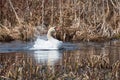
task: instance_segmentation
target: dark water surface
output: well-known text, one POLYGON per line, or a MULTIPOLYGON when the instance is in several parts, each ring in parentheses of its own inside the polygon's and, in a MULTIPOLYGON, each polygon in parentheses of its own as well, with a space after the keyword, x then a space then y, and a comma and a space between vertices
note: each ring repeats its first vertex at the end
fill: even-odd
POLYGON ((27 49, 34 43, 29 43, 17 41, 12 42, 8 43, 0 43, 0 79, 8 79, 12 80, 16 79, 23 80, 94 80, 120 80, 120 40, 115 40, 111 41, 102 43, 88 42, 82 42, 73 44, 69 43, 64 43, 65 49, 61 50, 31 50, 27 49))

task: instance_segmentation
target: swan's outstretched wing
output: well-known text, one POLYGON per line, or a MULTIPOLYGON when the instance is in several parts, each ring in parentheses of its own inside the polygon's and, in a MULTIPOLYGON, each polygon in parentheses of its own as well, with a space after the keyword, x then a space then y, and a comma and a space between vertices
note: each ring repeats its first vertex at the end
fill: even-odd
POLYGON ((48 40, 52 43, 54 44, 52 44, 54 48, 59 49, 63 48, 63 42, 53 38, 50 40, 48 40))
POLYGON ((30 49, 61 49, 63 45, 62 41, 60 41, 58 40, 53 38, 49 40, 45 40, 38 38, 35 42, 32 48, 30 49))
POLYGON ((42 49, 47 48, 47 44, 46 46, 47 41, 39 38, 37 39, 36 40, 32 48, 33 49, 42 49))

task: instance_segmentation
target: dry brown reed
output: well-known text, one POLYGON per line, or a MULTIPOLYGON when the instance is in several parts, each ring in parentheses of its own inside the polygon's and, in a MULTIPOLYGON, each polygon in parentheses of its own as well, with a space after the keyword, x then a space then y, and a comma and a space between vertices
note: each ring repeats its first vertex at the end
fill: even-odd
MULTIPOLYGON (((64 40, 74 41, 73 40, 77 41, 82 40, 87 41, 92 40, 99 41, 108 39, 119 38, 120 36, 120 1, 118 0, 112 1, 114 0, 103 0, 99 1, 93 0, 34 0, 36 1, 30 0, 13 0, 1 0, 0 4, 1 6, 0 20, 0 24, 4 25, 6 27, 12 32, 11 29, 14 29, 14 27, 21 27, 26 25, 22 24, 23 22, 28 25, 30 24, 31 26, 30 28, 34 28, 35 26, 46 25, 44 26, 53 25, 60 26, 64 29, 58 34, 57 38, 64 40)), ((21 38, 24 40, 25 40, 23 36, 20 36, 24 34, 25 35, 25 33, 24 31, 18 31, 22 33, 21 35, 16 35, 16 36, 21 38)), ((31 30, 32 35, 34 34, 33 30, 32 32, 31 30)), ((30 35, 26 35, 27 36, 29 36, 26 38, 29 38, 30 35)), ((29 27, 29 26, 27 27, 28 29, 29 27)), ((3 34, 6 35, 8 34, 3 34)), ((15 36, 10 36, 13 37, 15 36)))

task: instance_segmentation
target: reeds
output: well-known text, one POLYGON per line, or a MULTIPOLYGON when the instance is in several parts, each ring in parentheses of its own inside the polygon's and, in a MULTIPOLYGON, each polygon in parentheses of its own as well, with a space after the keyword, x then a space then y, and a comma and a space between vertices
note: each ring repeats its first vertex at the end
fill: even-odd
MULTIPOLYGON (((2 0, 0 4, 1 4, 0 23, 1 24, 7 27, 11 28, 18 27, 22 27, 18 25, 21 25, 23 22, 28 25, 29 23, 32 27, 30 28, 34 28, 37 26, 44 25, 48 26, 50 25, 61 26, 63 29, 64 30, 60 32, 57 37, 61 39, 74 41, 73 40, 77 41, 82 40, 87 41, 91 40, 98 41, 109 39, 118 38, 120 37, 120 12, 119 8, 120 2, 119 0, 112 1, 114 0, 100 0, 102 1, 89 0, 85 1, 81 0, 65 0, 67 1, 61 0, 40 0, 32 1, 28 0, 24 1, 18 0, 10 1, 12 0, 2 0), (73 35, 69 34, 74 32, 70 30, 72 29, 76 31, 74 33, 73 35), (63 36, 66 35, 68 36, 63 36), (70 35, 70 39, 69 37, 70 35)), ((32 32, 30 32, 33 34, 36 34, 32 32)), ((28 37, 30 36, 28 35, 27 35, 28 37)))
POLYGON ((0 41, 4 41, 2 42, 6 41, 19 40, 28 41, 32 39, 34 35, 35 34, 33 34, 35 30, 34 29, 30 24, 20 24, 22 25, 18 25, 18 26, 13 28, 9 28, 5 26, 4 27, 0 27, 0 41))

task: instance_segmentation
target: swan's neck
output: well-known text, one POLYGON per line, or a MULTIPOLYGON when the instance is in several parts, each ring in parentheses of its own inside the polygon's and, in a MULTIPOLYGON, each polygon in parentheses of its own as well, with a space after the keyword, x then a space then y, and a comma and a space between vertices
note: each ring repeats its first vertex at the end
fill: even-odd
POLYGON ((47 36, 48 40, 52 38, 53 38, 52 33, 51 31, 48 31, 47 36))

